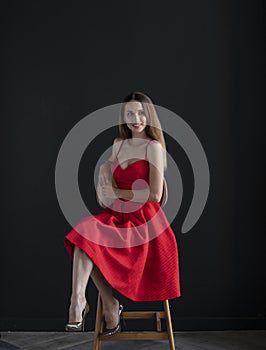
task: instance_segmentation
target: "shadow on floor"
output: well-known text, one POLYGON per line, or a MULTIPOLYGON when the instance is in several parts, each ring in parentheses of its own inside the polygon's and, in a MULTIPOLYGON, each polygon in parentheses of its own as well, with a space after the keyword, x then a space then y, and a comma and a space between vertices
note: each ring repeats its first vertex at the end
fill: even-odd
MULTIPOLYGON (((232 330, 230 331, 198 331, 174 332, 175 344, 177 350, 266 350, 266 330, 232 330)), ((1 332, 0 350, 22 349, 25 350, 61 350, 65 349, 72 350, 93 350, 93 332, 70 333, 66 332, 1 332)), ((161 341, 106 341, 102 342, 102 350, 114 349, 117 350, 145 350, 149 349, 156 350, 169 350, 169 344, 166 339, 161 341)))

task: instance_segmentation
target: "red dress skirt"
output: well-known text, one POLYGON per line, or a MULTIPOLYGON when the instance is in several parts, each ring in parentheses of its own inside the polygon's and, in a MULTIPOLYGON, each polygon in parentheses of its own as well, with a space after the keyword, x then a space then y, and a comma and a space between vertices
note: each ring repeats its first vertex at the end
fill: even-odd
MULTIPOLYGON (((117 199, 111 206, 104 209, 98 214, 83 218, 64 238, 64 244, 69 254, 73 259, 73 249, 75 245, 82 249, 97 266, 105 278, 113 288, 126 297, 134 301, 158 301, 180 297, 180 282, 178 248, 174 233, 161 207, 159 202, 147 202, 143 204, 132 201, 117 199)), ((119 188, 128 189, 142 189, 149 183, 149 162, 145 159, 141 159, 130 164, 125 169, 121 168, 116 157, 112 170, 114 178, 119 188)))

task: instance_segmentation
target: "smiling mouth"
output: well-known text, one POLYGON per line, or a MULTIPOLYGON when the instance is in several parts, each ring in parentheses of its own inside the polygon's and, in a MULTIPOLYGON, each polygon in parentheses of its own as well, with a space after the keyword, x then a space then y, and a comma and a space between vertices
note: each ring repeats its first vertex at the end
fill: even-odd
POLYGON ((140 123, 136 124, 132 124, 132 126, 137 127, 141 126, 142 124, 143 126, 143 123, 140 123))

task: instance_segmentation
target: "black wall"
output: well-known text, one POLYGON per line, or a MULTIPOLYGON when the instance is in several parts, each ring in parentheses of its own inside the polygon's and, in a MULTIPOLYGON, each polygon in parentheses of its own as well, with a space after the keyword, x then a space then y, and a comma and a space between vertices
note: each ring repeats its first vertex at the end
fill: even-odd
MULTIPOLYGON (((192 198, 193 178, 189 163, 178 144, 165 134, 168 150, 179 166, 184 182, 184 201, 178 215, 172 224, 179 247, 182 297, 171 301, 174 330, 227 329, 265 329, 266 306, 265 251, 265 119, 264 84, 265 80, 264 45, 265 5, 263 1, 209 1, 139 2, 108 2, 104 3, 78 2, 13 1, 5 4, 1 11, 1 194, 1 274, 0 329, 5 330, 63 330, 68 314, 71 280, 71 261, 63 245, 63 238, 71 229, 58 204, 55 189, 55 164, 60 147, 66 135, 76 123, 91 112, 111 104, 120 103, 124 96, 135 89, 150 95, 155 104, 168 108, 182 117, 192 128, 202 143, 209 163, 211 180, 208 202, 200 219, 189 233, 181 234, 180 230, 192 198)), ((104 138, 95 139, 95 152, 88 150, 81 169, 82 189, 86 184, 86 175, 90 173, 89 162, 99 147, 110 147, 114 135, 110 133, 104 138)), ((90 282, 87 295, 92 307, 89 328, 93 329, 96 298, 96 287, 90 282)), ((128 309, 162 307, 155 303, 134 303, 123 298, 128 309)), ((93 192, 84 194, 95 213, 100 211, 93 192)))

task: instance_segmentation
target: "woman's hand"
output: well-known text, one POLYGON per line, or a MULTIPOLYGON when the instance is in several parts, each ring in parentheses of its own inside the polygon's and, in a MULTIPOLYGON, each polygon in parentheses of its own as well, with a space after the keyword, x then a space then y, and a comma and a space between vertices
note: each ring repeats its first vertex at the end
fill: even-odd
POLYGON ((101 188, 103 194, 106 198, 111 199, 115 199, 119 198, 119 189, 115 187, 114 187, 111 185, 102 185, 101 188))

